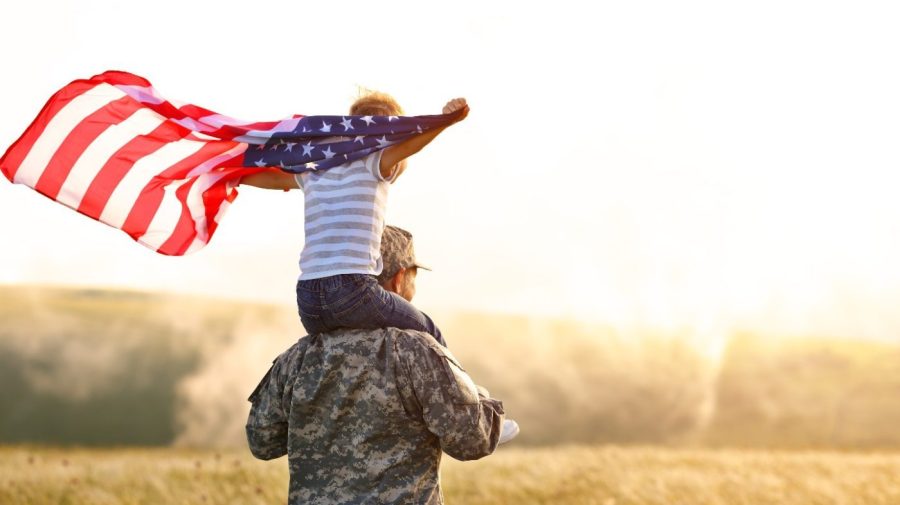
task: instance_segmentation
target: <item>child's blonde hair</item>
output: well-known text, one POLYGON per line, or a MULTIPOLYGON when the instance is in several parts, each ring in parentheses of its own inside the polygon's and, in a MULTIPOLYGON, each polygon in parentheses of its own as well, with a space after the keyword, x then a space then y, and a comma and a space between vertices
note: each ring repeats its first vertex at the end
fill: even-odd
POLYGON ((377 91, 360 88, 360 95, 351 106, 350 111, 350 115, 377 116, 390 116, 403 115, 403 109, 395 99, 389 94, 377 91))

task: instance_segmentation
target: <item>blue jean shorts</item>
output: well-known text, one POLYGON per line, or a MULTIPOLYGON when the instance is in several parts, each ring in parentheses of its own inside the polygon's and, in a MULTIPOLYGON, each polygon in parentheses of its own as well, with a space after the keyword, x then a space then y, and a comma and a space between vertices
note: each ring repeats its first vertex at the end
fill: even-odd
POLYGON ((365 329, 387 327, 423 331, 432 335, 440 343, 446 347, 446 342, 430 317, 399 295, 388 291, 381 287, 374 276, 362 274, 345 274, 315 279, 298 281, 296 290, 299 315, 304 326, 309 333, 320 333, 343 328, 365 329))

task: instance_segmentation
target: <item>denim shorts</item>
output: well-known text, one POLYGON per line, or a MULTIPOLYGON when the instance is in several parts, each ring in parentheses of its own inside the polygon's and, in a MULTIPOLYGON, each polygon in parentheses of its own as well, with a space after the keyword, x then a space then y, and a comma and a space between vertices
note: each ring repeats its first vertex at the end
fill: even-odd
POLYGON ((298 281, 296 290, 299 315, 304 326, 309 333, 321 333, 343 328, 367 329, 389 327, 422 331, 431 334, 442 346, 446 344, 439 330, 434 324, 431 318, 396 293, 390 292, 381 287, 374 276, 362 274, 345 274, 321 278, 298 281))

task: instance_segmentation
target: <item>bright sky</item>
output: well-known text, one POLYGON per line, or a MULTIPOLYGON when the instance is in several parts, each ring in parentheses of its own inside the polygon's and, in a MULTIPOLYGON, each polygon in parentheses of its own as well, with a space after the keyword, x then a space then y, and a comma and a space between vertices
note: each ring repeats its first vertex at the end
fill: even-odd
MULTIPOLYGON (((291 114, 341 114, 360 85, 393 93, 410 114, 436 114, 448 98, 466 96, 472 114, 415 157, 391 194, 387 221, 414 231, 419 258, 435 269, 420 276, 417 304, 429 311, 468 309, 577 317, 618 325, 717 332, 735 328, 780 332, 895 338, 900 328, 900 74, 900 7, 892 1, 620 2, 397 2, 65 1, 39 0, 2 4, 4 77, 0 87, 0 143, 4 149, 18 137, 52 93, 69 81, 115 68, 146 76, 163 95, 249 120, 275 120, 291 114)), ((291 303, 302 239, 302 194, 244 189, 208 248, 186 258, 161 257, 130 241, 127 236, 50 201, 27 188, 0 181, 0 282, 93 285, 190 292, 291 303)))

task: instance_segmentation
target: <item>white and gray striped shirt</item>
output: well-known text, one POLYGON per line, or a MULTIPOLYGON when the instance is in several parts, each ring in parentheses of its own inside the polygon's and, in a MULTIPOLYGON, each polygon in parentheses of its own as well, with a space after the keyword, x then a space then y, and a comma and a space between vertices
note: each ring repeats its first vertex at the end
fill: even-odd
POLYGON ((380 171, 381 150, 366 157, 320 172, 312 171, 296 174, 295 179, 305 195, 305 213, 304 218, 305 242, 300 259, 300 279, 305 280, 352 273, 379 275, 383 269, 380 249, 388 191, 392 179, 382 178, 380 171))

